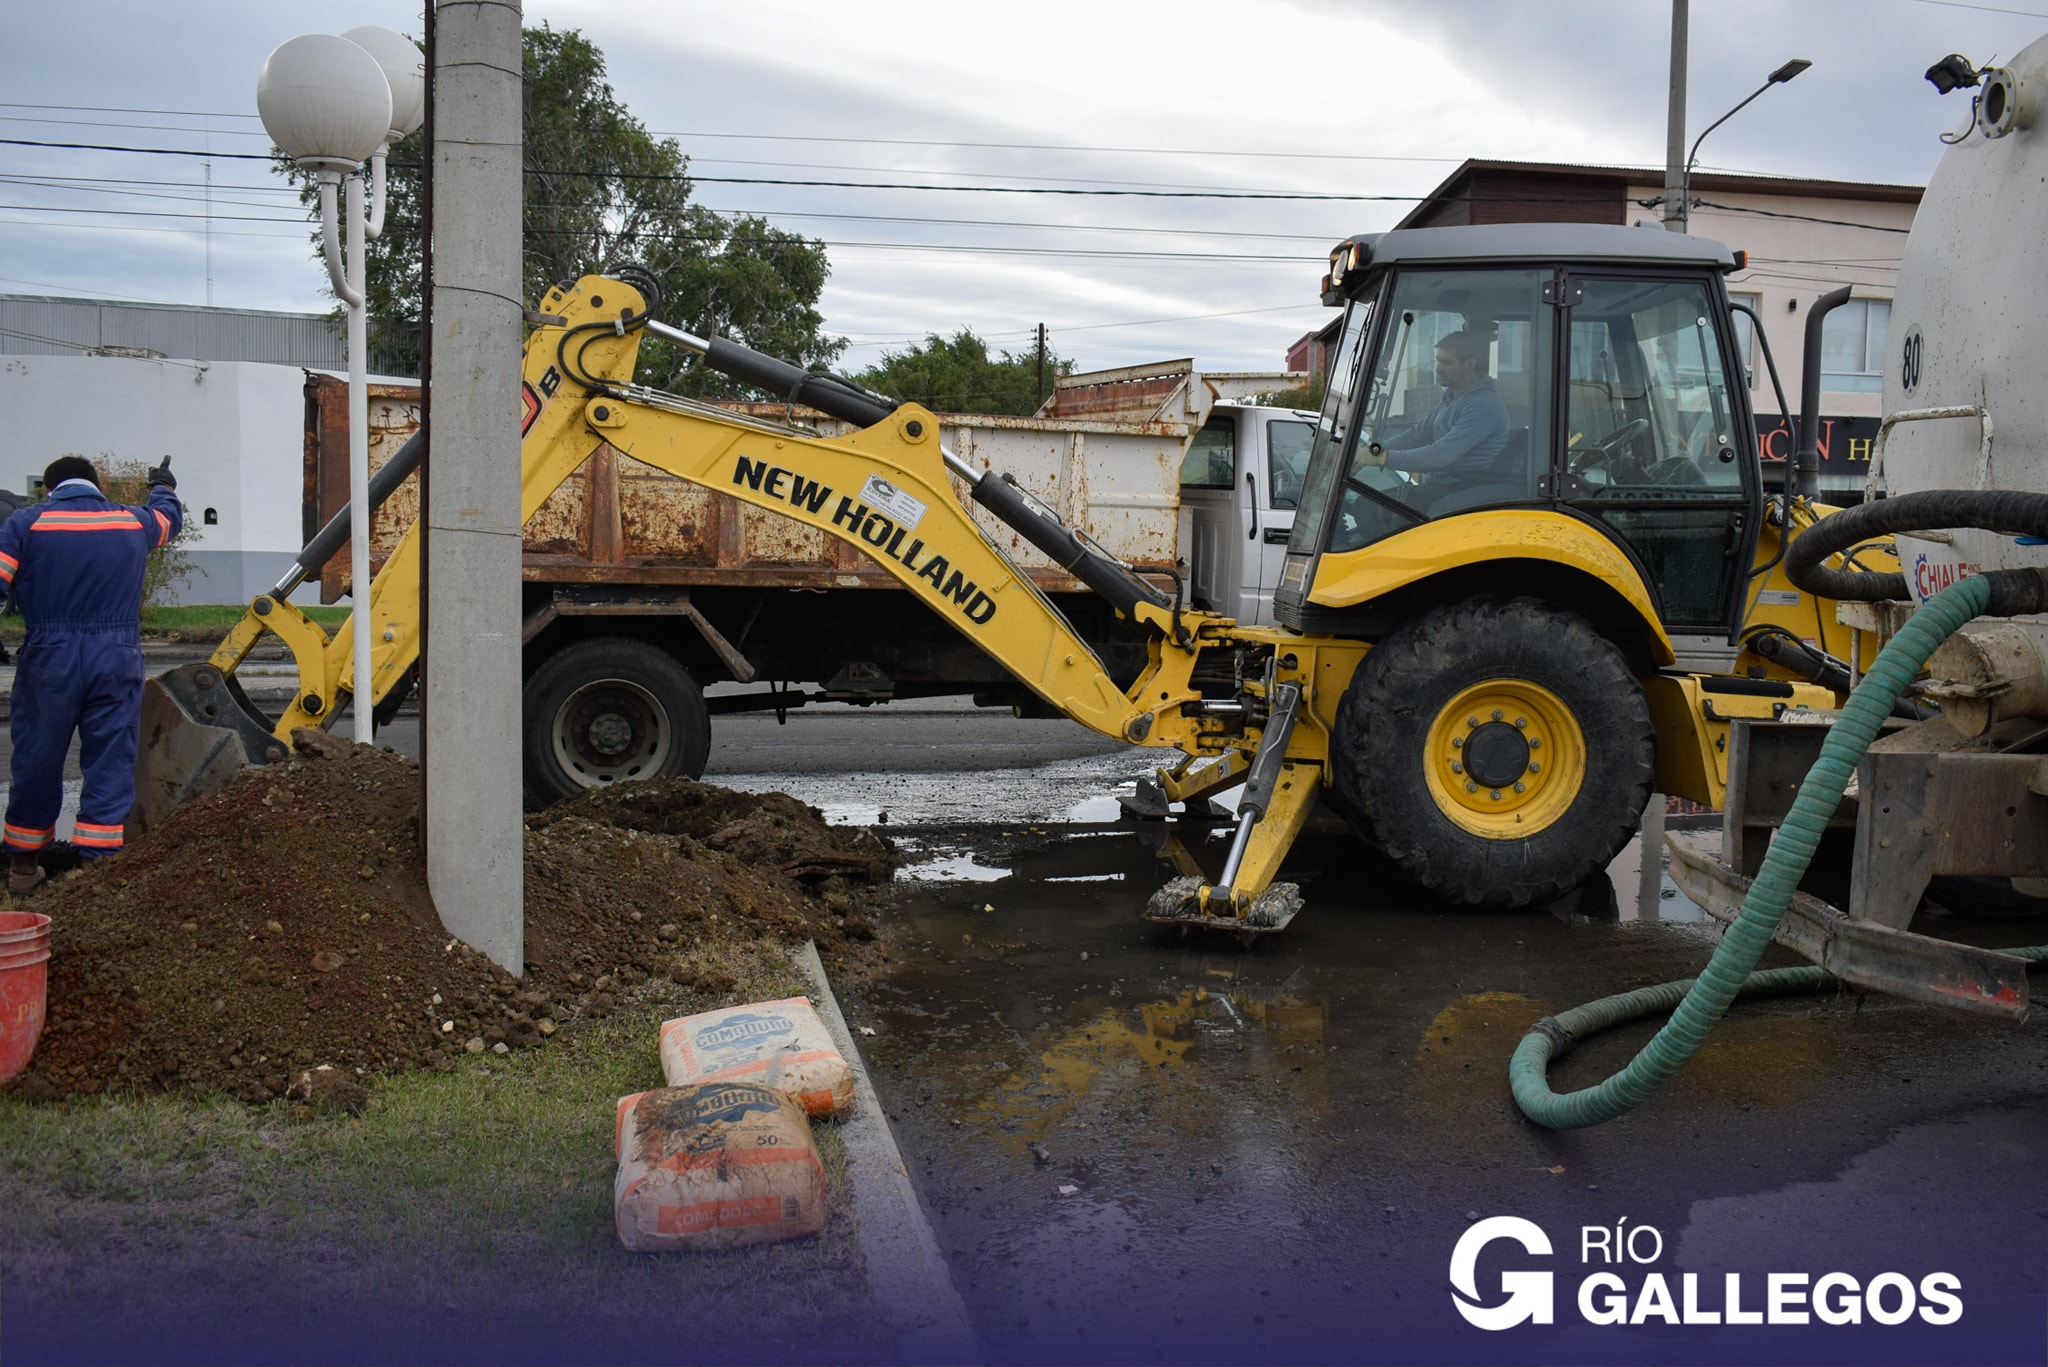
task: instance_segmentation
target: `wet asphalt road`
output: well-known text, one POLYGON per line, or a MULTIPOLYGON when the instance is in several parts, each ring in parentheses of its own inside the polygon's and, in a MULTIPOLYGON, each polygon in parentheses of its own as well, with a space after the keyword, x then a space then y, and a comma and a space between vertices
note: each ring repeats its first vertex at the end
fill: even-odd
MULTIPOLYGON (((841 988, 907 1162, 988 1354, 997 1361, 1892 1361, 2043 1362, 2048 1353, 2048 1018, 2017 1026, 1874 997, 1832 996, 1737 1007, 1694 1061, 1642 1109, 1600 1128, 1557 1135, 1524 1122, 1505 1088, 1508 1054, 1534 1019, 1596 997, 1698 971, 1716 936, 1682 898, 1651 899, 1664 919, 1633 920, 1634 889, 1601 882, 1569 906, 1495 915, 1431 906, 1322 827, 1289 865, 1309 904, 1287 932, 1252 945, 1146 925, 1137 915, 1152 890, 1175 872, 1160 824, 1116 823, 1114 795, 1154 759, 1064 722, 1027 722, 935 699, 920 704, 717 718, 709 778, 740 788, 785 788, 839 820, 888 821, 914 860, 889 927, 892 967, 841 988), (1722 1305, 1722 1273, 1742 1273, 1753 1309, 1769 1272, 1957 1272, 1967 1310, 1958 1325, 1589 1327, 1574 1309, 1582 1225, 1656 1228, 1657 1256, 1626 1275, 1699 1273, 1702 1305, 1722 1305), (1502 1271, 1553 1268, 1560 1284, 1556 1321, 1490 1335, 1458 1318, 1446 1274, 1453 1244, 1477 1217, 1533 1219, 1557 1246, 1547 1260, 1491 1244, 1477 1262, 1482 1301, 1498 1304, 1502 1271)), ((1560 1088, 1590 1085, 1620 1066, 1649 1033, 1639 1025, 1588 1041, 1552 1072, 1560 1088)), ((2048 924, 1949 920, 1917 928, 1982 943, 2038 943, 2048 924)), ((1181 853, 1216 871, 1221 840, 1188 827, 1181 853)), ((415 753, 417 720, 403 717, 379 739, 415 753)))
MULTIPOLYGON (((1138 907, 1172 869, 1155 855, 1158 833, 1093 827, 1011 835, 969 828, 921 835, 947 879, 913 884, 897 919, 897 966, 849 992, 848 1015, 878 1032, 862 1042, 923 1198, 991 1354, 1002 1361, 1394 1361, 1887 1360, 1894 1350, 1963 1350, 1961 1336, 1842 1341, 1843 1330, 1566 1327, 1494 1336, 1466 1326, 1454 1313, 1445 1273, 1454 1242, 1475 1217, 1508 1214, 1534 1220, 1575 1256, 1581 1224, 1652 1224, 1661 1234, 1663 1271, 1708 1274, 1718 1304, 1723 1271, 1745 1272, 1756 1300, 1767 1271, 1959 1271, 1979 1311, 1959 1360, 2041 1361, 2048 1273, 2048 1028, 1992 1023, 1876 998, 1828 997, 1738 1008, 1678 1079, 1640 1111, 1596 1130, 1551 1134, 1521 1120, 1505 1086, 1508 1055, 1531 1021, 1568 1005, 1697 970, 1715 939, 1699 920, 1621 921, 1605 880, 1570 907, 1506 915, 1447 910, 1390 887, 1341 841, 1310 841, 1292 867, 1310 904, 1288 931, 1252 947, 1140 923, 1138 907)), ((1585 1086, 1613 1071, 1648 1034, 1640 1027, 1592 1041, 1554 1071, 1559 1087, 1585 1086)), ((2016 927, 1977 924, 1954 931, 2013 944, 2016 927)), ((1508 1257, 1480 1261, 1482 1288, 1508 1257)), ((1196 844, 1212 874, 1222 848, 1196 844)))

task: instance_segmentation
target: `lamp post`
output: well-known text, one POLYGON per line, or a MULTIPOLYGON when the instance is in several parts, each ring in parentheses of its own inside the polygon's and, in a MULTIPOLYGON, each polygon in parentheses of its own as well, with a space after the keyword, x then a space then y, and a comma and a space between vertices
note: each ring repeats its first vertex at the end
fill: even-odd
POLYGON ((307 35, 284 42, 269 56, 257 81, 257 103, 266 131, 281 150, 314 176, 319 195, 324 261, 347 318, 352 627, 352 700, 355 740, 367 744, 374 740, 369 538, 367 377, 365 280, 367 243, 381 233, 385 210, 385 158, 389 146, 419 126, 424 114, 424 66, 416 46, 389 30, 365 27, 343 36, 307 35), (373 183, 366 217, 362 162, 372 162, 373 183), (338 189, 347 226, 345 263, 336 203, 338 189))
POLYGON ((1676 231, 1689 232, 1690 202, 1690 177, 1700 146, 1707 136, 1774 85, 1788 82, 1812 65, 1811 60, 1794 58, 1788 61, 1772 72, 1764 84, 1709 125, 1694 142, 1685 163, 1676 218, 1676 231))

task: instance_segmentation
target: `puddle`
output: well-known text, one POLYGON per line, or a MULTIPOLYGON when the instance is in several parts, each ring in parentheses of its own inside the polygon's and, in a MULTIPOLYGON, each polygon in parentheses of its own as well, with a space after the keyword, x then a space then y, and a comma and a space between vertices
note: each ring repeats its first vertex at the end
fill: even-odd
POLYGON ((1159 752, 1133 747, 1126 750, 1053 762, 1027 769, 945 770, 878 776, 874 772, 762 773, 716 773, 710 781, 748 792, 781 791, 821 810, 833 823, 884 824, 900 826, 1003 824, 1013 829, 1033 823, 1115 822, 1122 816, 1115 794, 1132 791, 1135 778, 1156 768, 1159 752))
POLYGON ((982 864, 972 853, 937 853, 928 858, 916 857, 916 861, 898 869, 897 879, 913 882, 992 882, 1011 877, 1011 870, 1007 867, 982 864))

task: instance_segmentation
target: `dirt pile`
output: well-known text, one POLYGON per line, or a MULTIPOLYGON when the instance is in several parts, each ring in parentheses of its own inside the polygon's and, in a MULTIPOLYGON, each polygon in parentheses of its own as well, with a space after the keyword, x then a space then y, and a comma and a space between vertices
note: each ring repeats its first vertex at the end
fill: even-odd
POLYGON ((895 867, 892 847, 870 831, 828 827, 816 812, 781 794, 757 796, 684 781, 659 781, 577 798, 529 818, 526 836, 526 976, 517 980, 446 935, 431 905, 417 836, 418 766, 399 756, 305 732, 295 759, 245 774, 223 792, 183 807, 117 859, 90 866, 26 903, 54 918, 48 1022, 31 1068, 14 1089, 44 1099, 114 1088, 216 1087, 253 1102, 283 1095, 303 1071, 325 1065, 351 1076, 447 1065, 464 1053, 538 1046, 576 1017, 609 1014, 622 994, 659 977, 708 994, 730 985, 716 965, 721 944, 815 939, 826 958, 849 968, 882 955, 867 914, 895 867))

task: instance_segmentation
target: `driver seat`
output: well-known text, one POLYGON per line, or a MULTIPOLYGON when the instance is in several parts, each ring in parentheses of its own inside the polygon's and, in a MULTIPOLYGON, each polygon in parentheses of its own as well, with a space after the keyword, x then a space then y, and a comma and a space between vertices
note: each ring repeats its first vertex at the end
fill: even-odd
POLYGON ((1450 513, 1488 505, 1526 501, 1535 496, 1529 466, 1530 429, 1526 426, 1512 428, 1501 450, 1484 468, 1448 487, 1428 507, 1427 516, 1434 518, 1450 513))

